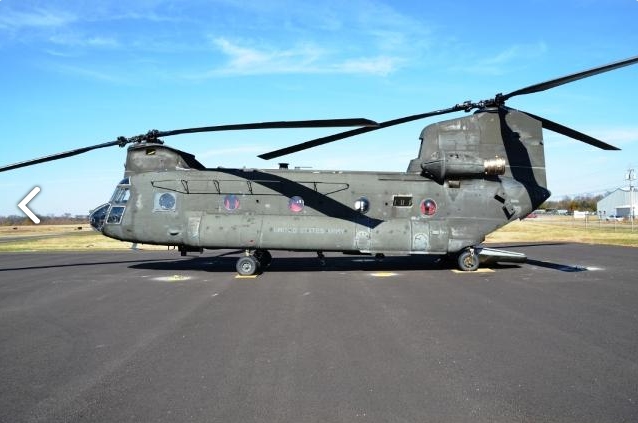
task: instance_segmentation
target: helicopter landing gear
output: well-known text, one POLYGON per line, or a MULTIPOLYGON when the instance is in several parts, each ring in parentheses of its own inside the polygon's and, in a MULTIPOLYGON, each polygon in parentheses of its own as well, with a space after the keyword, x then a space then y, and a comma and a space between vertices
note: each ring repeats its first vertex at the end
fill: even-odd
POLYGON ((265 269, 272 263, 272 256, 268 250, 256 250, 251 253, 248 249, 244 256, 239 258, 236 264, 237 273, 241 276, 252 276, 265 269))
POLYGON ((325 266, 326 265, 326 261, 324 253, 321 251, 317 251, 317 257, 321 266, 325 266))
POLYGON ((480 263, 479 256, 475 251, 473 247, 469 247, 464 250, 458 255, 457 262, 459 269, 463 271, 476 271, 478 268, 480 263))
POLYGON ((259 263, 257 259, 251 255, 247 255, 249 256, 244 256, 238 259, 236 266, 237 273, 241 276, 251 276, 257 273, 259 267, 259 263))

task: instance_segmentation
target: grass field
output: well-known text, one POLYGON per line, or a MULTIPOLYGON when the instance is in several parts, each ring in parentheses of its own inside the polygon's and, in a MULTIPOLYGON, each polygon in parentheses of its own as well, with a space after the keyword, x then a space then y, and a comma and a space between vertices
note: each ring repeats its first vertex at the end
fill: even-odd
MULTIPOLYGON (((90 250, 117 250, 130 249, 132 244, 111 239, 94 230, 88 225, 28 225, 30 226, 0 227, 0 252, 16 251, 67 251, 90 250)), ((166 249, 165 246, 138 245, 142 249, 166 249)))
POLYGON ((638 247, 638 223, 633 228, 629 222, 607 222, 576 220, 570 217, 542 217, 534 219, 525 219, 521 221, 514 221, 485 238, 487 243, 552 241, 561 242, 572 242, 592 244, 600 244, 638 247))
MULTIPOLYGON (((533 219, 526 219, 522 221, 515 221, 488 236, 485 243, 524 242, 571 242, 616 245, 638 247, 638 223, 633 229, 628 222, 607 222, 576 220, 570 217, 543 217, 533 219)), ((0 227, 0 252, 39 251, 119 250, 130 249, 133 244, 110 239, 95 231, 88 225, 29 225, 31 226, 0 227)), ((136 247, 142 249, 166 249, 166 247, 140 244, 136 247)))

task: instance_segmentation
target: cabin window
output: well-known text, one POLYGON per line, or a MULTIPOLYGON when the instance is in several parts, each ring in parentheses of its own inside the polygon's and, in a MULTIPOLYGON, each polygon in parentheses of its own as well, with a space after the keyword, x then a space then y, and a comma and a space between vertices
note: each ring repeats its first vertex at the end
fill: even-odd
POLYGON ((156 193, 154 201, 154 211, 176 211, 176 197, 174 193, 164 192, 166 193, 156 193))
POLYGON ((437 205, 435 201, 431 199, 426 199, 421 202, 420 207, 420 211, 422 216, 431 216, 435 214, 437 210, 437 205))
POLYGON ((410 195, 395 195, 393 198, 393 206, 396 207, 411 207, 412 205, 412 196, 410 195))
POLYGON ((294 196, 289 199, 288 206, 289 210, 295 213, 299 213, 300 212, 304 209, 304 200, 299 196, 294 196))
POLYGON ((357 199, 354 204, 354 209, 358 211, 359 212, 364 214, 368 212, 370 207, 370 204, 368 199, 364 197, 360 197, 362 198, 357 199))
POLYGON ((224 208, 228 211, 233 211, 239 209, 240 205, 240 202, 239 197, 233 194, 229 194, 224 197, 224 208))

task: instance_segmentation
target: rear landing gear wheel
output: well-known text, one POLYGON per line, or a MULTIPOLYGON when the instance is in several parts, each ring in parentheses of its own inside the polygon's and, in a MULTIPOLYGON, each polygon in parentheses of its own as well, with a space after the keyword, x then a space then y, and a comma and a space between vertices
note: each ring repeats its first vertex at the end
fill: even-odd
POLYGON ((479 255, 475 252, 474 248, 468 248, 461 252, 458 256, 457 263, 460 270, 465 271, 476 271, 479 266, 479 255))
POLYGON ((259 261, 253 256, 245 256, 240 258, 239 258, 236 264, 236 269, 238 274, 242 276, 251 276, 257 273, 259 268, 259 261))

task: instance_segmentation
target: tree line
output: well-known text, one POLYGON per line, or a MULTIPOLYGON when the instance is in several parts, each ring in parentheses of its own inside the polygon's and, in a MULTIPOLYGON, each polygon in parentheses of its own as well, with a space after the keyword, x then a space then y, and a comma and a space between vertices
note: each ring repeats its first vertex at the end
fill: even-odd
POLYGON ((567 210, 571 212, 575 211, 587 211, 596 212, 597 208, 597 203, 606 196, 601 194, 596 196, 585 195, 581 195, 573 197, 567 196, 560 200, 547 201, 540 206, 539 209, 552 210, 567 210))
MULTIPOLYGON (((78 224, 84 224, 88 223, 88 215, 73 215, 69 213, 66 213, 62 215, 54 215, 38 216, 40 219, 40 224, 49 225, 78 224)), ((34 225, 34 223, 27 217, 23 215, 11 215, 7 216, 0 216, 0 226, 21 226, 34 225)))

